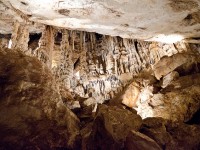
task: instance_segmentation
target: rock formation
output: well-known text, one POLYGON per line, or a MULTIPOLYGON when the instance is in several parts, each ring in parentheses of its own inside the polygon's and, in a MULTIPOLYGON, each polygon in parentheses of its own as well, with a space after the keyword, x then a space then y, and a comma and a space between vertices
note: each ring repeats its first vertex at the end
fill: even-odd
POLYGON ((0 2, 0 137, 0 149, 42 149, 46 149, 121 150, 127 149, 132 150, 147 150, 151 149, 160 150, 200 150, 200 119, 199 115, 200 109, 200 59, 199 28, 199 0, 180 0, 174 1, 170 0, 156 1, 149 0, 141 1, 137 0, 133 1, 126 0, 122 2, 117 0, 101 1, 82 0, 78 1, 41 1, 31 0, 13 1, 4 0, 0 2))
MULTIPOLYGON (((146 149, 150 148, 155 149, 198 149, 200 141, 198 140, 199 132, 199 125, 188 126, 182 122, 189 122, 193 119, 193 115, 198 112, 200 107, 199 94, 199 45, 182 43, 166 44, 106 36, 93 33, 75 31, 71 31, 64 29, 57 29, 49 26, 45 27, 40 38, 35 41, 27 42, 27 32, 21 37, 17 35, 25 30, 19 30, 20 25, 16 23, 18 32, 14 31, 12 36, 2 36, 1 62, 0 65, 1 73, 0 77, 1 85, 1 118, 0 122, 1 130, 1 148, 12 149, 16 147, 20 148, 45 149, 63 148, 72 149, 146 149), (16 49, 7 49, 10 38, 12 40, 16 49), (185 135, 189 134, 190 138, 183 138, 178 133, 185 135), (149 117, 160 117, 164 118, 163 120, 158 118, 147 118, 149 117), (34 46, 29 44, 35 42, 34 46), (74 113, 69 110, 70 107, 74 113), (20 42, 16 42, 18 38, 20 42), (195 140, 191 140, 194 136, 195 140), (143 122, 141 118, 145 119, 143 122)), ((30 36, 30 40, 35 40, 30 36)))
POLYGON ((0 49, 0 82, 1 86, 0 91, 0 139, 1 137, 0 146, 1 149, 52 149, 65 147, 74 149, 78 146, 79 136, 79 119, 66 107, 61 99, 60 93, 53 76, 48 68, 43 65, 40 61, 35 58, 27 56, 18 50, 14 49, 0 49))

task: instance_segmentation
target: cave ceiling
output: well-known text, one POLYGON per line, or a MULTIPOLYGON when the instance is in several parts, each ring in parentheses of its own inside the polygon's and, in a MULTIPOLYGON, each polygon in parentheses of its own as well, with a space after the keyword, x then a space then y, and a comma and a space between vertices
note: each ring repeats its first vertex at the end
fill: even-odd
POLYGON ((29 29, 33 32, 38 32, 40 24, 44 24, 66 28, 72 30, 77 30, 91 32, 95 32, 106 35, 117 36, 124 38, 129 38, 153 41, 170 42, 171 38, 174 42, 182 40, 182 39, 195 38, 199 37, 200 33, 200 1, 198 0, 146 0, 126 0, 122 1, 118 0, 111 0, 107 1, 103 0, 51 0, 9 0, 1 0, 0 5, 0 33, 11 33, 13 22, 16 19, 22 22, 26 20, 36 23, 29 29))

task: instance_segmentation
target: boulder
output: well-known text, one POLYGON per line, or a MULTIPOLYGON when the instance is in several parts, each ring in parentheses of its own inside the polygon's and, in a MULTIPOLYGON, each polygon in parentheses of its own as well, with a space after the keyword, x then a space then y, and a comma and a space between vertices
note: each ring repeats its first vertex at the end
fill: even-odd
POLYGON ((91 133, 89 138, 90 138, 88 145, 89 150, 90 149, 122 149, 124 146, 124 142, 126 138, 126 137, 131 130, 135 130, 138 131, 141 125, 142 121, 141 117, 138 115, 131 112, 131 111, 120 108, 113 106, 99 105, 97 110, 97 114, 94 121, 91 133))
POLYGON ((192 54, 183 53, 179 53, 174 55, 173 55, 170 57, 164 57, 153 66, 153 69, 155 76, 158 80, 169 73, 173 71, 177 68, 181 66, 186 66, 182 68, 187 68, 193 64, 198 63, 200 62, 200 60, 199 56, 192 54))
POLYGON ((180 77, 176 80, 171 81, 162 91, 165 92, 169 91, 173 91, 177 89, 183 89, 189 87, 193 85, 200 85, 200 73, 196 73, 194 74, 188 75, 180 77))
POLYGON ((200 138, 199 140, 200 132, 200 126, 194 125, 189 125, 179 122, 172 122, 168 120, 166 120, 162 118, 158 118, 154 117, 155 118, 147 118, 143 120, 143 122, 140 132, 146 135, 152 139, 157 143, 158 143, 161 148, 163 149, 170 150, 174 149, 179 150, 188 150, 186 149, 198 150, 200 146, 200 138))
POLYGON ((133 130, 128 134, 128 135, 126 139, 125 145, 125 149, 130 150, 161 150, 161 149, 157 143, 153 140, 147 136, 138 132, 137 132, 133 130))
POLYGON ((79 119, 63 104, 58 88, 50 70, 36 58, 27 56, 17 50, 1 49, 0 52, 0 119, 0 149, 51 149, 62 148, 73 149, 79 147, 79 119))
POLYGON ((172 149, 176 149, 175 147, 175 143, 173 139, 169 133, 168 133, 166 129, 166 125, 167 125, 169 121, 162 118, 157 117, 153 117, 151 118, 147 118, 143 120, 143 122, 142 126, 140 130, 140 132, 146 135, 155 141, 162 149, 167 149, 165 148, 172 149))
MULTIPOLYGON (((137 103, 138 109, 137 107, 138 114, 143 117, 141 118, 154 117, 160 117, 174 121, 180 121, 185 122, 189 121, 198 110, 199 110, 200 106, 200 100, 199 102, 200 92, 199 94, 200 86, 199 73, 195 73, 195 74, 188 75, 186 76, 182 76, 177 79, 173 79, 173 80, 166 84, 167 86, 156 93, 151 93, 153 94, 148 97, 147 98, 148 94, 145 93, 144 96, 146 95, 146 99, 145 101, 141 101, 141 97, 139 103, 137 103)), ((141 96, 144 90, 144 89, 148 87, 147 85, 145 88, 141 89, 141 96)))
POLYGON ((167 87, 172 81, 177 79, 179 76, 179 75, 177 71, 174 71, 170 72, 170 73, 163 77, 162 86, 161 84, 162 88, 163 88, 167 87))
MULTIPOLYGON (((176 144, 176 148, 174 149, 181 150, 199 150, 200 146, 200 126, 194 125, 189 125, 182 123, 171 123, 166 126, 166 128, 167 132, 171 135, 176 144)), ((169 148, 168 148, 169 150, 171 149, 169 148)))
POLYGON ((133 108, 131 107, 136 107, 136 104, 140 94, 139 88, 133 84, 131 84, 125 91, 122 97, 122 103, 128 107, 133 108))

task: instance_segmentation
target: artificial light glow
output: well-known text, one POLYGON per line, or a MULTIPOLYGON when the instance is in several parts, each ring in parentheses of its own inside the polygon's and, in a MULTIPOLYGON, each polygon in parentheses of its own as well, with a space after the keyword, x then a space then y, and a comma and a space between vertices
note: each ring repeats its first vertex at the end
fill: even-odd
POLYGON ((184 37, 180 35, 173 34, 171 35, 167 35, 161 34, 148 40, 145 41, 155 41, 163 43, 167 43, 170 44, 178 42, 184 39, 184 37))

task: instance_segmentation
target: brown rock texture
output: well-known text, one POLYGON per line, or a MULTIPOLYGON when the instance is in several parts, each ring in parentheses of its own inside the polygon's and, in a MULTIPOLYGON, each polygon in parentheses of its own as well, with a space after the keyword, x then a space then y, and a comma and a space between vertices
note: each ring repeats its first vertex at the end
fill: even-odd
MULTIPOLYGON (((200 61, 199 57, 200 47, 197 43, 190 45, 183 42, 168 44, 130 39, 126 39, 82 31, 74 31, 58 28, 51 26, 46 26, 40 35, 35 35, 29 34, 30 24, 15 22, 12 35, 1 35, 0 66, 0 149, 79 149, 88 150, 109 149, 113 150, 124 149, 145 149, 186 150, 190 149, 198 150, 200 146, 199 135, 199 126, 192 123, 199 124, 193 120, 200 109, 200 61), (10 38, 13 42, 11 46, 16 49, 6 49, 10 38)), ((181 5, 183 1, 177 1, 178 8, 181 10, 186 7, 181 5)), ((66 9, 60 9, 58 13, 71 14, 66 9)), ((128 27, 128 24, 123 24, 124 27, 128 27)))
POLYGON ((126 139, 125 145, 125 149, 130 150, 150 150, 148 149, 155 150, 161 150, 161 149, 156 142, 147 136, 138 132, 137 132, 133 130, 128 134, 128 135, 126 139))
POLYGON ((200 60, 199 55, 184 53, 180 53, 182 54, 176 54, 170 57, 164 57, 154 65, 153 69, 155 74, 155 76, 159 81, 160 79, 160 78, 166 75, 174 70, 179 67, 182 66, 186 67, 193 63, 200 63, 200 60))
POLYGON ((126 138, 126 137, 131 130, 139 130, 142 123, 142 119, 139 115, 135 114, 128 110, 114 106, 99 105, 96 116, 93 123, 92 129, 90 129, 90 132, 85 132, 89 134, 89 136, 86 136, 88 134, 84 134, 84 138, 85 137, 87 138, 83 140, 88 142, 86 148, 87 149, 113 149, 111 150, 118 149, 122 149, 124 146, 124 142, 126 138))
POLYGON ((148 92, 141 92, 138 101, 137 106, 137 111, 139 115, 143 118, 150 117, 161 117, 167 119, 169 119, 175 121, 189 121, 195 113, 199 110, 200 106, 199 95, 200 86, 199 79, 199 73, 195 73, 197 74, 188 75, 179 77, 180 78, 173 80, 167 87, 163 88, 158 85, 162 85, 163 81, 158 82, 153 84, 150 84, 146 87, 141 87, 143 89, 140 91, 145 91, 145 89, 148 89, 147 87, 152 87, 153 89, 152 91, 148 90, 148 92))
POLYGON ((200 126, 194 125, 189 125, 179 122, 178 124, 177 122, 175 123, 168 120, 164 120, 163 118, 145 118, 147 119, 143 120, 143 124, 140 130, 140 132, 146 135, 151 138, 157 143, 159 144, 159 145, 162 149, 171 150, 173 149, 182 150, 192 149, 197 150, 200 148, 200 141, 199 137, 200 133, 200 126))
POLYGON ((12 49, 0 49, 0 120, 0 149, 48 149, 65 148, 72 149, 78 147, 79 133, 79 120, 63 103, 57 86, 50 70, 35 58, 24 55, 21 51, 12 49))
MULTIPOLYGON (((137 100, 135 105, 137 112, 142 118, 153 117, 160 117, 171 120, 176 121, 189 121, 193 116, 200 108, 200 93, 199 95, 200 87, 199 72, 200 68, 200 64, 199 55, 198 51, 191 50, 193 51, 180 53, 167 57, 163 57, 153 66, 152 71, 146 72, 141 72, 138 76, 134 78, 132 82, 125 90, 122 94, 124 98, 128 97, 130 102, 135 100, 135 96, 137 93, 137 100), (153 73, 158 80, 152 78, 153 73), (135 91, 135 85, 139 90, 135 91)), ((121 102, 127 106, 130 107, 129 103, 121 98, 121 102)))
POLYGON ((135 86, 131 84, 125 92, 123 96, 122 103, 129 107, 131 107, 131 108, 136 106, 136 103, 139 97, 140 92, 138 88, 138 87, 135 86))

